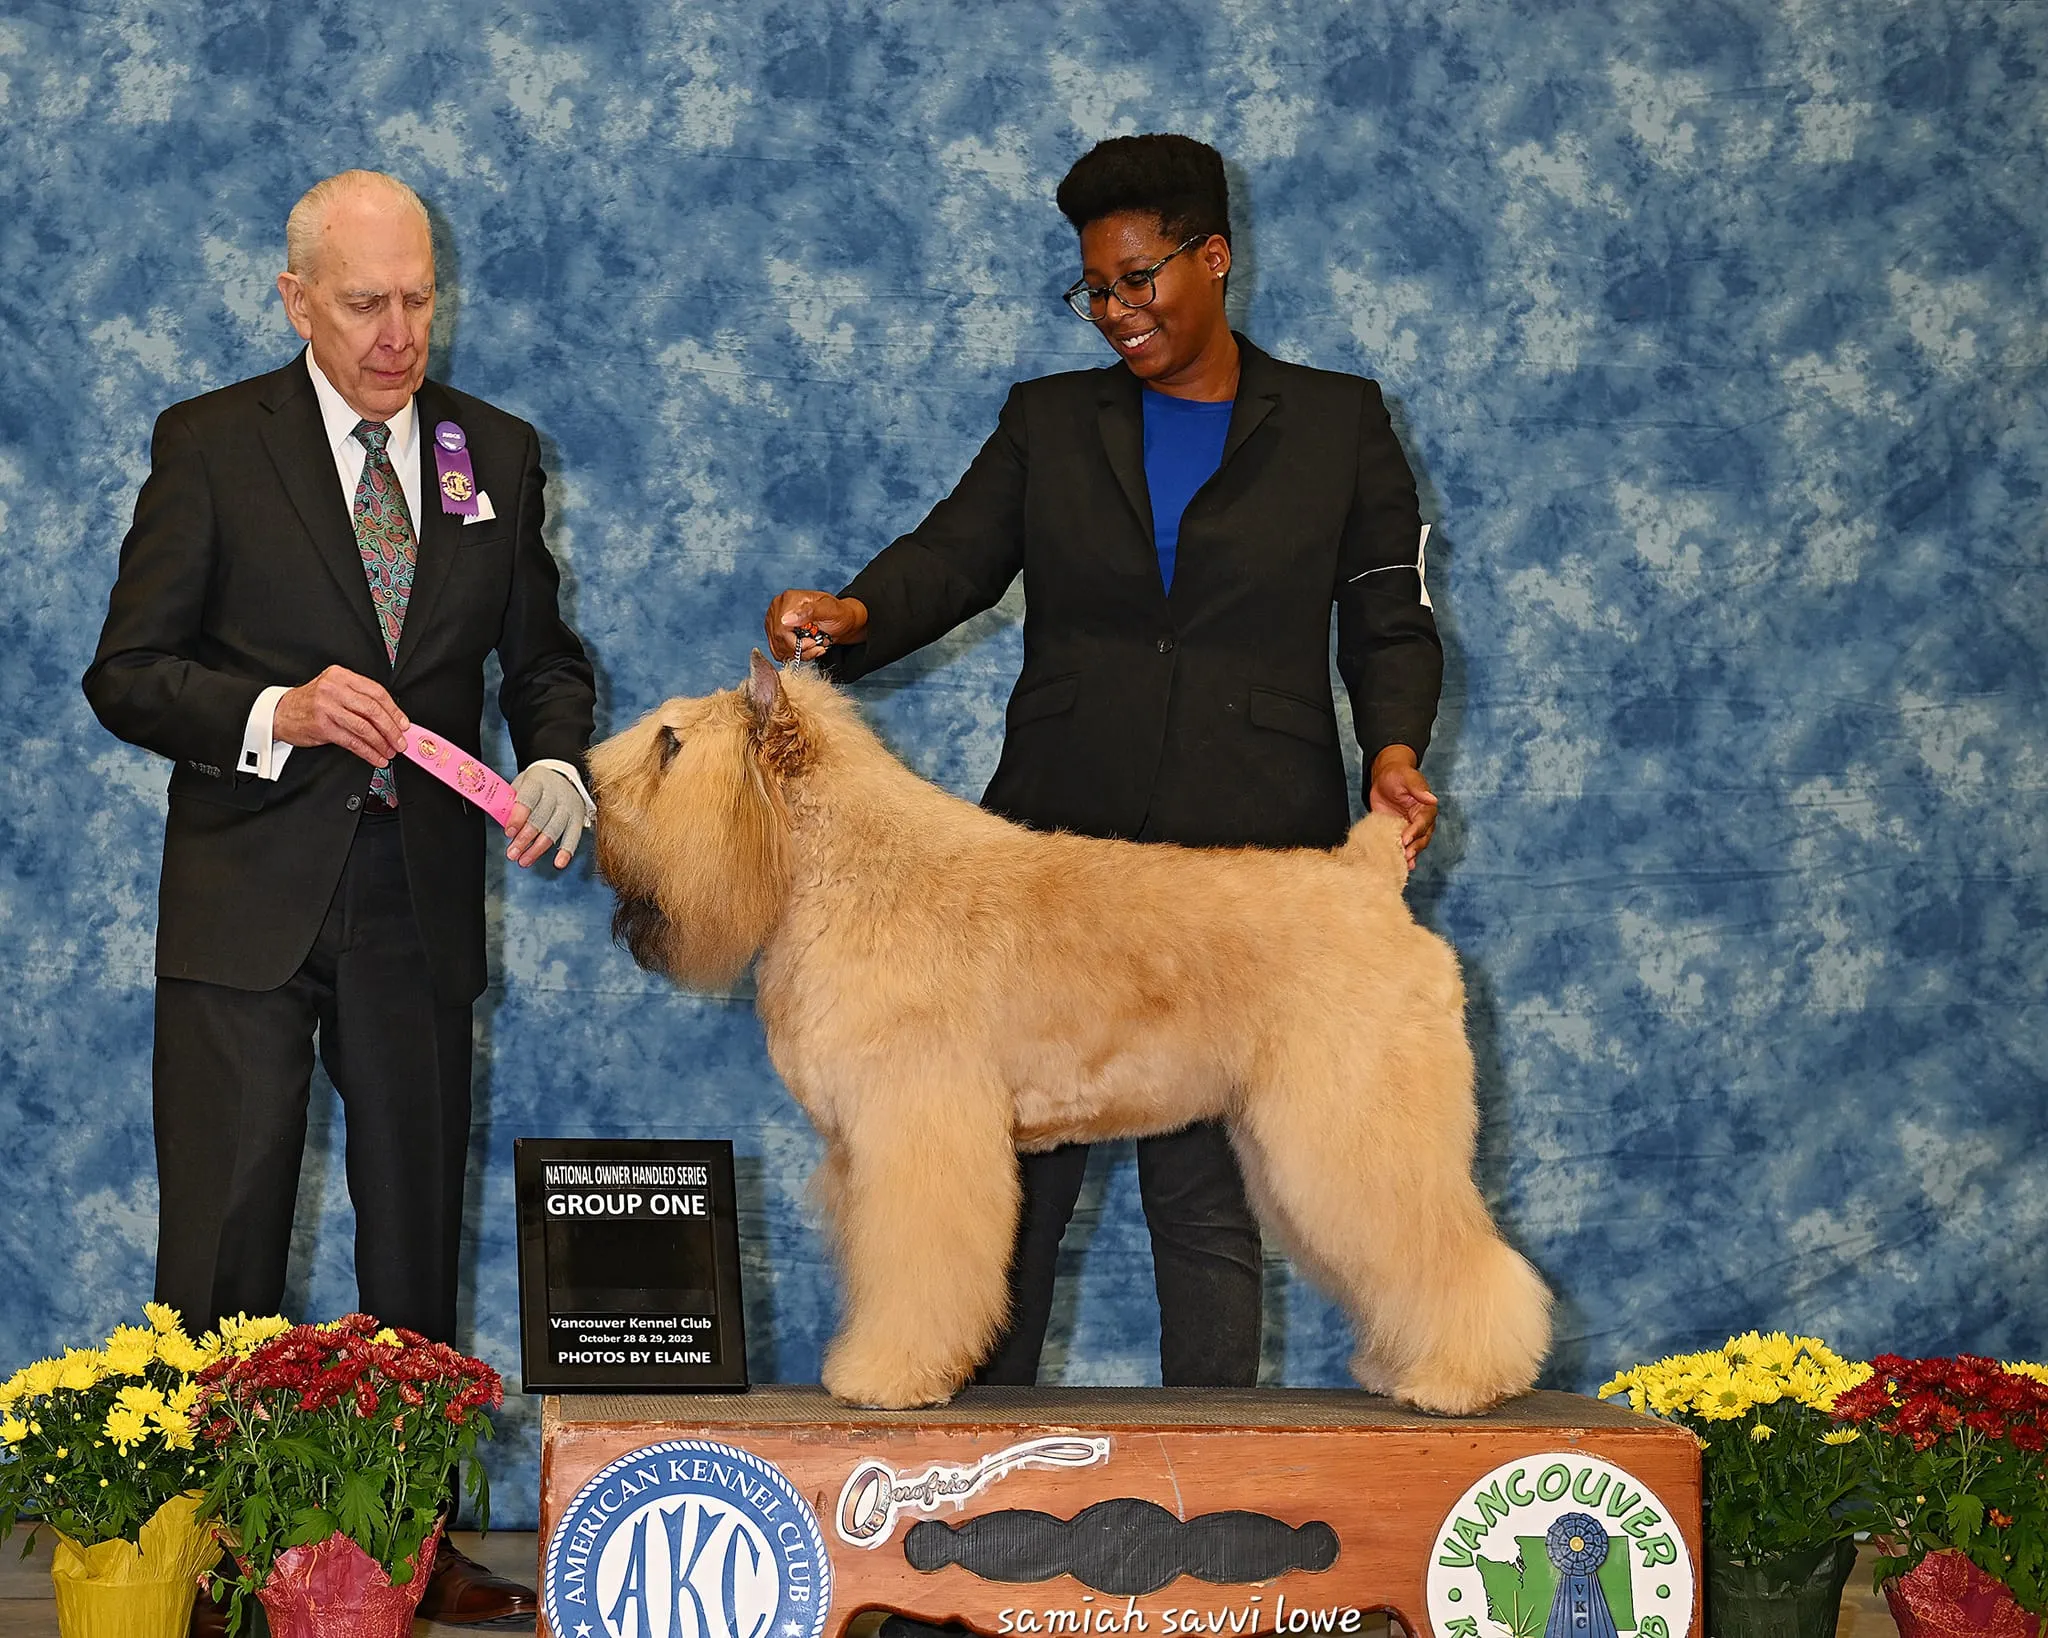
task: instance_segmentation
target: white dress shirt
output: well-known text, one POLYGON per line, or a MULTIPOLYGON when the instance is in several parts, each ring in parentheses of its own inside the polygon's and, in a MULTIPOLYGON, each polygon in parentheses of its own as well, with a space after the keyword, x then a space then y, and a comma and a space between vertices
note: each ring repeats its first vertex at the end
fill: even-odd
MULTIPOLYGON (((305 356, 345 504, 351 516, 369 452, 354 434, 365 418, 352 408, 319 368, 309 348, 305 356)), ((272 737, 276 703, 290 690, 286 685, 273 685, 262 690, 250 711, 237 770, 271 781, 279 778, 293 746, 272 737)), ((418 458, 419 419, 414 400, 409 397, 403 407, 384 422, 388 429, 387 455, 397 476, 417 538, 421 507, 421 464, 418 458)), ((529 766, 553 768, 571 779, 584 803, 587 823, 594 823, 595 807, 574 766, 557 759, 538 759, 529 766)), ((495 515, 489 496, 479 491, 477 515, 464 518, 465 525, 486 521, 495 515)))

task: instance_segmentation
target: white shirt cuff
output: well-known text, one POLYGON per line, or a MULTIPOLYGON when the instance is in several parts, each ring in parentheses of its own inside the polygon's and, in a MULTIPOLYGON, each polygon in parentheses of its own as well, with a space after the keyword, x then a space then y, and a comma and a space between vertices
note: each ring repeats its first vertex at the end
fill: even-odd
POLYGON ((250 712, 236 772, 252 774, 267 781, 280 777, 292 746, 273 738, 274 713, 278 702, 289 690, 286 686, 274 685, 264 689, 258 696, 250 712))
POLYGON ((594 826, 596 817, 596 807, 581 778, 573 765, 558 759, 538 759, 527 766, 549 768, 566 776, 574 786, 584 805, 586 826, 594 826))

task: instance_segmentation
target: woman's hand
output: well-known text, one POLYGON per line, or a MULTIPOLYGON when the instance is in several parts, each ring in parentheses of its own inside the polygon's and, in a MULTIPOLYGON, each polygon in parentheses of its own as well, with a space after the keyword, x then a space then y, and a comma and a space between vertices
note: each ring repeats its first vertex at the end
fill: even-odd
POLYGON ((778 594, 768 607, 764 623, 772 657, 779 662, 794 658, 815 660, 828 646, 854 644, 864 639, 868 621, 867 607, 858 599, 834 597, 821 591, 790 589, 778 594))
POLYGON ((1401 841, 1409 870, 1413 870, 1420 852, 1428 846, 1438 819, 1438 801, 1418 767, 1415 753, 1409 746, 1396 744, 1385 747, 1373 758, 1368 807, 1373 812, 1390 814, 1403 822, 1401 841))

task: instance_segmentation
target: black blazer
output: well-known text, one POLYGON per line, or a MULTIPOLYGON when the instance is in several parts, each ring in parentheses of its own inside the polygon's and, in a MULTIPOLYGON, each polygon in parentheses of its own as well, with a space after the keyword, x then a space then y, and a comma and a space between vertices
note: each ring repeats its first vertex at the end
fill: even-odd
MULTIPOLYGON (((100 721, 119 737, 173 758, 159 909, 157 974, 261 991, 285 982, 309 953, 347 857, 373 770, 336 745, 294 749, 275 783, 235 772, 248 715, 264 686, 301 684, 335 663, 385 683, 410 718, 474 750, 481 734, 484 660, 495 649, 503 671, 499 696, 520 766, 545 756, 580 767, 593 729, 593 675, 581 645, 557 613, 558 571, 542 540, 543 478, 534 428, 478 399, 430 381, 417 394, 424 519, 416 520, 420 556, 394 668, 384 652, 350 518, 303 355, 283 369, 171 407, 155 424, 151 472, 140 494, 85 692, 100 721), (446 419, 464 428, 478 485, 490 495, 497 517, 471 526, 440 510, 431 429, 446 419)), ((402 757, 395 765, 408 877, 440 1002, 469 1002, 484 989, 484 819, 479 811, 402 757)))
POLYGON ((845 589, 869 608, 866 641, 828 654, 834 674, 849 681, 913 651, 996 602, 1021 570, 1026 592, 1023 668, 1008 708, 1004 751, 983 805, 1034 827, 1207 845, 1331 846, 1343 838, 1350 818, 1327 665, 1331 603, 1337 606, 1338 660, 1367 762, 1389 743, 1425 752, 1441 682, 1441 645, 1415 569, 1420 522, 1413 480, 1373 381, 1276 361, 1240 337, 1241 377, 1221 466, 1185 509, 1171 596, 1161 586, 1143 466, 1141 385, 1124 364, 1027 381, 1011 389, 997 427, 953 492, 915 530, 884 549, 845 589))

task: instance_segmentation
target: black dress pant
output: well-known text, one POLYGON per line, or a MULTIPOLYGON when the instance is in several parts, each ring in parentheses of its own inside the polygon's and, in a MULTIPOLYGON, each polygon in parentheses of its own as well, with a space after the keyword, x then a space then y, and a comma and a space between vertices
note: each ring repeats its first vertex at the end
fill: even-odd
MULTIPOLYGON (((1220 1123, 1206 1122, 1136 1143, 1140 1191, 1151 1238, 1161 1325, 1161 1380, 1165 1386, 1254 1386, 1257 1378, 1261 1341, 1262 1266, 1260 1236, 1225 1129, 1220 1123)), ((1034 1384, 1052 1306, 1058 1249, 1082 1185, 1089 1146, 1078 1144, 1020 1157, 1024 1196, 1011 1272, 1012 1326, 976 1378, 990 1385, 1034 1384)))
POLYGON ((179 1309, 195 1336, 223 1315, 276 1313, 282 1300, 303 1147, 315 1043, 344 1108, 346 1181, 356 1217, 355 1258, 360 1309, 439 1341, 453 1341, 464 1171, 470 1132, 471 1008, 438 1004, 407 885, 400 822, 395 815, 364 816, 314 947, 297 973, 275 991, 255 992, 181 979, 158 979, 153 1077, 160 1206, 156 1299, 179 1309))

